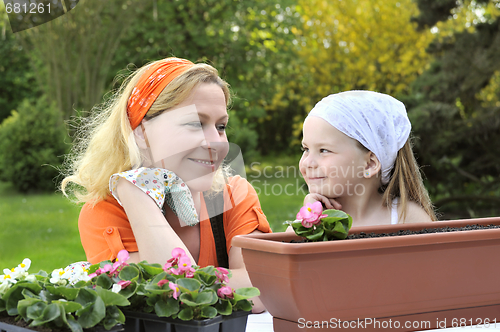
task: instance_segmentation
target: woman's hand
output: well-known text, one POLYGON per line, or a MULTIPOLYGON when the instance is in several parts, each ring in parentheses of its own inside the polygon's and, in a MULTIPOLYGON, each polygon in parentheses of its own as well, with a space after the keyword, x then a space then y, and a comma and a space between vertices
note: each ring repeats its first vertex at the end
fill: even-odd
POLYGON ((163 265, 170 258, 170 254, 174 248, 179 247, 183 249, 190 258, 192 262, 196 262, 185 244, 173 229, 156 204, 149 196, 127 180, 120 178, 117 185, 117 193, 120 200, 129 220, 139 250, 138 255, 134 255, 134 261, 146 260, 150 263, 159 263, 163 265))
POLYGON ((317 201, 321 202, 325 207, 327 209, 332 209, 341 210, 342 206, 342 205, 332 198, 328 198, 320 194, 315 193, 311 193, 307 195, 306 195, 304 199, 304 206, 308 203, 313 203, 317 201))

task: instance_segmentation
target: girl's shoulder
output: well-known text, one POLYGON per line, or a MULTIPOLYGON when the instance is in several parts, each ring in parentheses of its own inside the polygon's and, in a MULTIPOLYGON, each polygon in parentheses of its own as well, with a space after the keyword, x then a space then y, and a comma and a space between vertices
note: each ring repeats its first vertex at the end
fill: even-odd
POLYGON ((432 222, 431 218, 422 207, 417 203, 413 201, 408 201, 406 207, 406 216, 404 222, 405 223, 413 223, 432 222))

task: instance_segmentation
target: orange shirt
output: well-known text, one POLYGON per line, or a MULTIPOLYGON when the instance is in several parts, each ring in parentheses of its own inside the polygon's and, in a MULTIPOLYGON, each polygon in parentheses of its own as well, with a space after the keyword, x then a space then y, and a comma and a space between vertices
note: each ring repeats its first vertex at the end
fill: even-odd
MULTIPOLYGON (((120 250, 125 249, 130 252, 138 252, 138 247, 133 232, 123 207, 110 195, 107 199, 99 202, 93 207, 88 203, 83 206, 79 219, 79 228, 82 244, 89 262, 93 264, 106 260, 115 258, 120 250)), ((228 254, 231 247, 232 238, 237 235, 245 235, 257 230, 267 233, 271 232, 269 224, 261 209, 257 194, 254 189, 246 179, 236 176, 229 179, 229 183, 224 190, 224 197, 225 211, 223 215, 223 220, 228 254)), ((202 200, 200 230, 200 252, 198 265, 202 267, 209 265, 217 266, 217 259, 213 234, 203 198, 202 200)))

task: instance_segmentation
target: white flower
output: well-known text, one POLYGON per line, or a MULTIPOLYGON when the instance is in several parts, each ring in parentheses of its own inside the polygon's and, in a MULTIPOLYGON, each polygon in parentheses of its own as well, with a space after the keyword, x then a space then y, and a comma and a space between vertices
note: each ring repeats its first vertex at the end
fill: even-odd
POLYGON ((63 276, 64 276, 65 272, 63 269, 55 269, 51 274, 50 282, 53 284, 62 285, 66 285, 67 281, 63 276))
POLYGON ((5 269, 3 270, 4 274, 3 276, 6 278, 15 279, 17 279, 19 275, 19 271, 14 268, 10 269, 5 269))
POLYGON ((18 265, 18 267, 14 268, 20 273, 26 273, 28 270, 31 264, 31 260, 27 258, 25 258, 22 263, 18 265))
POLYGON ((35 282, 36 280, 36 279, 35 275, 28 275, 27 277, 26 275, 26 280, 30 282, 35 282))
POLYGON ((3 297, 3 296, 11 286, 13 284, 9 282, 3 282, 1 283, 0 284, 0 298, 3 297))
POLYGON ((112 292, 117 293, 119 293, 122 288, 121 285, 117 284, 113 284, 112 288, 112 292))
POLYGON ((0 275, 0 281, 2 284, 5 283, 10 283, 8 284, 16 283, 17 281, 15 277, 17 276, 12 271, 8 269, 5 269, 3 270, 4 274, 2 275, 0 275))

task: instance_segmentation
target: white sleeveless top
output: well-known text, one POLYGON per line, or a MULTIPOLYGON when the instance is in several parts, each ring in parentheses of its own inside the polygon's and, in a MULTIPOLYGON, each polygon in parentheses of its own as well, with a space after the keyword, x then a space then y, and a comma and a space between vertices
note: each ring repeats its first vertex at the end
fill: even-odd
POLYGON ((397 211, 399 199, 397 196, 396 198, 394 198, 392 202, 391 215, 391 224, 398 224, 398 211, 397 211))

